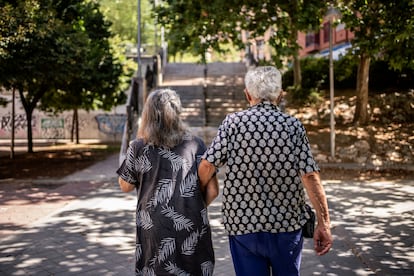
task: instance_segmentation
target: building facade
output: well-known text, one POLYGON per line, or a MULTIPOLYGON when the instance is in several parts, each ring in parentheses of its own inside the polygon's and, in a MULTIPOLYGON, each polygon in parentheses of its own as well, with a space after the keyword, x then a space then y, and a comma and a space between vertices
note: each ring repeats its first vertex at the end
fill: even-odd
MULTIPOLYGON (((312 32, 304 33, 300 32, 298 35, 298 44, 302 47, 299 51, 299 57, 302 58, 311 55, 321 57, 325 56, 329 54, 329 42, 330 28, 331 22, 328 20, 324 20, 323 26, 320 30, 316 32, 312 32)), ((334 27, 332 43, 333 45, 334 59, 338 59, 340 55, 344 55, 347 49, 351 47, 351 42, 354 37, 354 33, 349 30, 345 29, 345 24, 342 23, 334 27)))
MULTIPOLYGON (((309 56, 321 57, 328 56, 329 52, 329 39, 331 22, 326 18, 321 29, 317 31, 311 31, 306 33, 302 32, 298 32, 298 43, 300 47, 299 52, 299 57, 302 58, 309 56)), ((247 63, 251 64, 262 60, 267 61, 271 61, 271 54, 272 50, 268 42, 271 37, 278 32, 272 28, 270 28, 260 37, 250 37, 248 31, 242 31, 241 34, 242 40, 246 46, 246 47, 242 53, 247 63)), ((332 45, 333 43, 333 58, 336 60, 342 55, 346 54, 347 49, 351 48, 351 41, 355 38, 354 33, 347 29, 346 30, 345 24, 342 23, 332 27, 334 27, 332 45)))

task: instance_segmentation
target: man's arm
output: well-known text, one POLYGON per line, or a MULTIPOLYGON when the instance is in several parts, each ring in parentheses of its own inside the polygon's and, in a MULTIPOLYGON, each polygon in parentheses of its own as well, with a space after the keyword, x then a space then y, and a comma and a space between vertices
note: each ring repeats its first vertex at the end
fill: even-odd
POLYGON ((207 206, 218 196, 219 188, 218 183, 218 179, 216 174, 216 170, 215 166, 207 161, 208 160, 203 159, 200 164, 198 170, 198 174, 200 182, 200 188, 206 202, 207 206))
POLYGON ((118 182, 122 191, 125 192, 130 192, 134 190, 135 189, 135 185, 129 183, 124 180, 120 177, 118 178, 118 182))
POLYGON ((314 209, 315 209, 318 223, 316 227, 313 239, 314 239, 314 248, 317 254, 321 256, 325 254, 329 251, 332 246, 332 237, 330 229, 330 219, 327 201, 326 197, 325 192, 321 183, 320 177, 318 172, 313 172, 302 175, 302 181, 314 209))

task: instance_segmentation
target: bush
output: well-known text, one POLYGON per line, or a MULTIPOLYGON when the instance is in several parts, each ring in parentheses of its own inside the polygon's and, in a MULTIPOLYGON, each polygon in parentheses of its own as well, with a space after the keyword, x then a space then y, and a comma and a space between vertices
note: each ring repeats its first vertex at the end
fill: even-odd
POLYGON ((378 60, 371 63, 370 70, 370 76, 369 85, 371 90, 383 92, 386 89, 408 89, 413 88, 414 75, 414 71, 410 69, 405 68, 401 71, 391 69, 388 63, 382 60, 378 60))
MULTIPOLYGON (((320 58, 308 57, 301 60, 302 82, 302 87, 293 87, 293 70, 292 66, 284 73, 283 78, 284 89, 289 92, 291 100, 301 102, 313 102, 322 96, 324 90, 329 90, 329 60, 326 58, 320 58)), ((371 90, 377 90, 382 91, 393 88, 407 90, 413 88, 414 78, 414 70, 405 68, 400 72, 391 69, 386 61, 376 60, 372 60, 370 67, 369 86, 371 90)), ((334 85, 335 89, 356 89, 358 62, 358 58, 352 54, 349 54, 334 62, 334 85)))
POLYGON ((340 59, 334 62, 334 84, 335 88, 342 89, 356 89, 357 72, 358 66, 358 61, 356 57, 352 53, 344 56, 340 59))
POLYGON ((290 100, 297 102, 314 102, 318 101, 321 97, 321 89, 327 88, 329 84, 328 82, 329 70, 329 61, 326 59, 308 57, 301 60, 302 82, 302 87, 297 87, 293 86, 293 70, 291 67, 283 76, 283 80, 284 88, 288 93, 290 100))

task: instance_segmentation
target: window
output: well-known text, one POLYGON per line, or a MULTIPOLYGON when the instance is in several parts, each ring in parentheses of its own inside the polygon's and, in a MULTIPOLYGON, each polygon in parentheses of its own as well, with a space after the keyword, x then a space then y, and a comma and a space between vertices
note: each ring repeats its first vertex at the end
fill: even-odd
POLYGON ((341 23, 337 25, 336 30, 338 31, 346 29, 345 28, 345 24, 343 23, 341 23))
POLYGON ((323 25, 323 35, 324 39, 323 37, 324 43, 325 43, 329 42, 330 30, 330 24, 329 22, 325 22, 323 25))
POLYGON ((315 44, 315 34, 312 32, 308 32, 306 35, 306 37, 305 46, 308 47, 315 44))

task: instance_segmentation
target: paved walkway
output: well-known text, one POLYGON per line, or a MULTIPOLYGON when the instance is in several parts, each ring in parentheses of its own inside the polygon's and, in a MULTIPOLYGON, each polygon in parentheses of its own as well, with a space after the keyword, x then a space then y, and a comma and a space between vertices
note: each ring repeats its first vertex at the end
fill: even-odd
MULTIPOLYGON (((118 156, 114 155, 106 160, 61 180, 66 189, 75 189, 83 185, 93 185, 96 189, 85 193, 28 226, 0 239, 0 275, 133 275, 135 227, 134 221, 135 193, 121 193, 117 185, 115 171, 118 165, 118 156)), ((414 207, 413 202, 414 190, 413 183, 409 181, 388 181, 372 183, 354 182, 343 182, 332 180, 324 181, 329 200, 332 214, 333 233, 335 241, 333 249, 327 256, 317 257, 312 250, 311 241, 306 240, 304 247, 302 265, 302 275, 413 275, 414 267, 414 254, 413 250, 414 238, 414 207)), ((227 239, 221 223, 220 198, 217 198, 209 208, 216 259, 215 275, 232 276, 234 272, 228 248, 227 239)))

